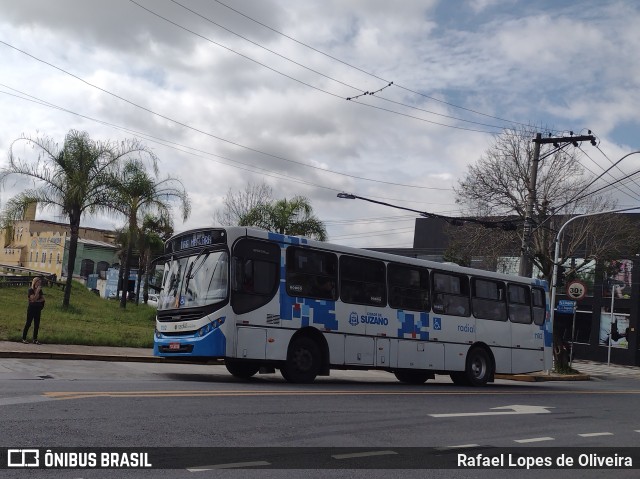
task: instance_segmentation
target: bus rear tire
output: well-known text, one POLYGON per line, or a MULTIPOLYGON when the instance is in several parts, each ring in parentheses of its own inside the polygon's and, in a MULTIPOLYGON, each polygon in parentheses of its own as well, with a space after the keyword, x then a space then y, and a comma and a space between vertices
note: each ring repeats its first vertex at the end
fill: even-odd
POLYGON ((321 355, 319 345, 312 339, 303 335, 293 340, 289 347, 286 361, 284 365, 281 369, 282 376, 289 382, 294 383, 312 383, 321 370, 321 355))
POLYGON ((481 347, 475 347, 470 350, 467 356, 466 362, 465 375, 469 384, 473 386, 485 386, 489 380, 489 379, 493 377, 493 364, 489 355, 485 349, 481 347))
POLYGON ((242 379, 247 379, 255 375, 259 370, 259 365, 255 363, 242 361, 238 361, 229 359, 225 359, 225 365, 229 373, 233 375, 234 377, 242 379))
POLYGON ((399 381, 403 383, 416 385, 423 384, 429 379, 433 378, 433 374, 427 371, 415 370, 398 370, 393 372, 395 376, 399 381))

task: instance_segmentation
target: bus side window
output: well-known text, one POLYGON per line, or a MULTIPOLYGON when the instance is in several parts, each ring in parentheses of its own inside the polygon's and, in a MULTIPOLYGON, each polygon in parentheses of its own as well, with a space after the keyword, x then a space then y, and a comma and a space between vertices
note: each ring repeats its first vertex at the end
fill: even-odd
POLYGON ((343 302, 376 306, 386 306, 387 302, 386 287, 386 274, 384 262, 380 261, 342 255, 340 258, 340 297, 343 302))
POLYGON ((472 279, 472 303, 473 313, 476 318, 503 321, 507 321, 507 310, 505 288, 504 283, 497 281, 493 281, 477 278, 472 279))
POLYGON ((267 304, 278 290, 279 282, 280 248, 276 243, 250 239, 241 239, 234 247, 231 268, 232 275, 231 280, 232 289, 231 304, 235 314, 247 313, 267 304))
POLYGON ((328 252, 290 246, 286 253, 286 285, 287 293, 292 296, 332 300, 337 299, 337 266, 338 260, 336 255, 328 252))
POLYGON ((391 263, 388 266, 388 279, 389 305, 394 308, 418 311, 428 311, 430 308, 429 293, 429 274, 428 270, 407 266, 403 266, 391 263))
POLYGON ((539 288, 532 288, 533 318, 535 325, 543 325, 546 318, 546 295, 544 290, 539 288))
POLYGON ((509 313, 509 321, 517 323, 530 324, 532 321, 531 300, 531 296, 529 287, 520 285, 509 284, 508 287, 509 313))
POLYGON ((433 309, 435 313, 446 314, 466 317, 470 315, 469 278, 463 275, 452 274, 441 272, 434 272, 432 281, 434 301, 433 309))

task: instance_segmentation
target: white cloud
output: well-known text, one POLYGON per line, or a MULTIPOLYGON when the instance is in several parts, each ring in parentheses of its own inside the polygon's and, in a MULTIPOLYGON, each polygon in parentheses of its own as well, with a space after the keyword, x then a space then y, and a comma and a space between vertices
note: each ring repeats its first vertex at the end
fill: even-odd
MULTIPOLYGON (((214 21, 308 67, 357 88, 353 89, 304 69, 247 42, 168 1, 137 0, 140 4, 210 39, 328 93, 320 92, 180 29, 126 1, 92 3, 75 0, 48 2, 1 0, 0 39, 122 97, 189 127, 161 118, 89 86, 56 69, 0 43, 3 84, 75 112, 186 146, 175 149, 147 140, 161 158, 162 173, 180 177, 191 193, 194 208, 191 219, 184 225, 176 217, 176 229, 209 224, 229 188, 242 189, 247 181, 270 183, 277 197, 309 196, 320 218, 330 220, 328 233, 339 241, 356 246, 411 246, 413 221, 373 223, 368 219, 407 214, 369 203, 336 199, 339 190, 420 210, 456 214, 452 187, 491 142, 491 135, 439 126, 432 121, 469 129, 493 130, 486 125, 505 125, 503 121, 446 105, 451 103, 496 117, 572 129, 591 128, 601 137, 601 146, 620 155, 637 145, 636 137, 626 132, 638 109, 637 79, 640 65, 637 55, 640 39, 634 32, 640 14, 638 5, 620 2, 589 2, 538 3, 477 0, 463 3, 471 10, 447 2, 421 1, 284 2, 279 0, 233 2, 232 6, 287 34, 395 84, 377 95, 424 110, 415 110, 368 95, 357 100, 379 108, 361 106, 343 98, 385 87, 385 82, 324 56, 258 25, 212 1, 196 0, 180 2, 214 21), (464 123, 439 114, 478 122, 464 123), (389 183, 435 188, 409 188, 389 183), (416 95, 399 85, 431 97, 416 95), (278 159, 255 150, 291 160, 278 159)), ((0 151, 6 152, 14 138, 39 131, 62 141, 69 128, 87 130, 94 139, 119 139, 133 135, 74 115, 6 95, 12 90, 0 86, 0 151)), ((117 219, 86 219, 95 224, 114 224, 117 219)), ((8 184, 0 199, 6 200, 16 188, 8 184)))

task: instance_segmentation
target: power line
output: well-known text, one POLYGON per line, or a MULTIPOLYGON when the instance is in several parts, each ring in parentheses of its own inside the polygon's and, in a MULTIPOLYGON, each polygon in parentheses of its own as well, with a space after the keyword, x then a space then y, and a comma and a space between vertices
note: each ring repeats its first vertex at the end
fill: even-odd
POLYGON ((372 179, 360 176, 323 168, 262 151, 221 137, 205 131, 150 109, 94 84, 64 69, 31 54, 0 39, 0 43, 21 53, 35 60, 53 68, 74 78, 89 86, 142 110, 181 126, 201 134, 246 150, 280 160, 325 172, 361 180, 384 184, 411 188, 437 190, 449 190, 440 188, 411 185, 372 179))
MULTIPOLYGON (((220 24, 200 13, 182 4, 176 0, 171 0, 172 2, 202 19, 254 45, 298 66, 332 81, 353 89, 357 91, 362 92, 362 89, 328 75, 281 54, 230 29, 220 24)), ((345 99, 352 101, 364 96, 374 96, 379 99, 390 103, 442 117, 496 129, 501 129, 504 127, 465 119, 428 110, 404 103, 392 100, 381 96, 377 94, 381 91, 392 86, 394 82, 392 81, 375 91, 366 91, 345 99)), ((137 2, 130 0, 133 3, 161 18, 201 38, 206 38, 184 27, 145 7, 140 6, 137 2)), ((452 125, 442 125, 452 127, 452 125)), ((213 43, 220 45, 216 42, 213 43)))
POLYGON ((412 231, 415 229, 412 227, 407 227, 409 228, 390 229, 367 232, 356 233, 334 236, 332 236, 332 240, 339 239, 357 238, 361 237, 382 236, 398 234, 404 234, 412 231))
MULTIPOLYGON (((284 73, 266 64, 252 58, 211 39, 177 23, 150 9, 141 5, 134 0, 128 0, 133 4, 153 15, 171 24, 213 44, 261 66, 277 74, 322 93, 344 100, 345 97, 333 93, 284 73)), ((407 114, 402 113, 397 111, 358 101, 351 100, 351 102, 370 108, 417 120, 436 125, 460 130, 490 134, 494 134, 497 132, 476 129, 446 124, 407 114)), ((494 126, 492 128, 500 128, 494 126)))
POLYGON ((443 220, 454 226, 462 226, 467 223, 477 224, 487 228, 499 228, 508 231, 512 231, 517 229, 517 224, 523 221, 519 219, 485 220, 475 217, 453 217, 445 215, 422 211, 383 202, 364 197, 346 193, 339 193, 337 198, 348 199, 358 199, 377 204, 390 207, 397 209, 414 212, 423 217, 443 220))
MULTIPOLYGON (((55 109, 128 133, 140 138, 190 155, 219 163, 234 168, 279 179, 284 179, 306 185, 328 190, 334 192, 340 192, 341 190, 307 181, 294 176, 283 173, 273 171, 226 157, 210 152, 154 136, 148 133, 135 130, 81 114, 59 106, 33 96, 4 84, 0 83, 0 86, 11 90, 29 98, 26 98, 6 92, 0 91, 0 93, 20 99, 24 101, 29 101, 44 106, 55 109), (208 157, 209 156, 218 158, 225 161, 218 161, 208 157), (185 148, 192 151, 187 151, 180 148, 185 148), (209 155, 204 156, 198 153, 209 155), (231 164, 225 162, 237 163, 231 164)), ((386 200, 418 203, 433 204, 433 203, 373 196, 373 197, 386 200)))
MULTIPOLYGON (((614 163, 606 170, 591 182, 584 187, 566 202, 556 209, 556 211, 560 211, 568 205, 573 202, 578 201, 594 194, 603 189, 602 188, 598 190, 590 192, 580 197, 581 194, 595 184, 604 174, 608 173, 611 169, 615 167, 622 161, 629 156, 635 154, 640 153, 640 150, 629 153, 623 156, 614 163)), ((540 228, 547 222, 551 220, 556 214, 549 216, 544 220, 536 226, 536 229, 540 228)), ((624 178, 620 180, 626 179, 640 172, 639 170, 624 178)), ((611 187, 613 185, 611 184, 604 186, 603 188, 611 187)), ((614 182, 617 183, 618 181, 614 182)))
MULTIPOLYGON (((608 160, 610 164, 614 163, 602 149, 600 147, 598 143, 595 148, 608 160)), ((625 174, 627 174, 618 166, 616 166, 616 168, 620 173, 625 174)), ((635 181, 633 181, 636 186, 640 187, 640 183, 634 180, 635 181)))
MULTIPOLYGON (((367 75, 386 83, 390 83, 390 81, 331 55, 301 41, 263 23, 236 9, 226 4, 219 0, 212 0, 249 20, 258 24, 275 33, 291 40, 324 56, 367 75)), ((522 126, 529 126, 528 124, 502 118, 484 113, 464 107, 439 99, 400 85, 396 82, 392 82, 394 86, 409 92, 437 102, 482 116, 490 118, 504 122, 522 126)))
MULTIPOLYGON (((620 193, 624 194, 633 200, 640 201, 640 196, 627 186, 627 191, 623 191, 620 187, 613 185, 620 193)), ((604 167, 600 165, 585 151, 580 147, 579 148, 583 154, 593 162, 597 166, 604 171, 604 167)), ((583 164, 582 166, 589 171, 592 175, 597 176, 595 172, 594 172, 588 168, 583 164)), ((615 176, 610 172, 608 172, 608 176, 615 179, 615 176)), ((618 166, 617 168, 621 173, 625 174, 618 166)), ((638 183, 634 181, 635 184, 638 185, 638 183)), ((609 162, 613 163, 610 159, 609 162)))

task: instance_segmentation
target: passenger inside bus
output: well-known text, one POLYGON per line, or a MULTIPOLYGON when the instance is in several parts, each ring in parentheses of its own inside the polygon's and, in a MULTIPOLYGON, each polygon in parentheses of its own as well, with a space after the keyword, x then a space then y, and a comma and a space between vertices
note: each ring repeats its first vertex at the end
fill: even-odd
POLYGON ((335 286, 333 282, 330 278, 321 276, 316 278, 315 284, 312 290, 312 296, 313 296, 325 299, 335 299, 335 286))

